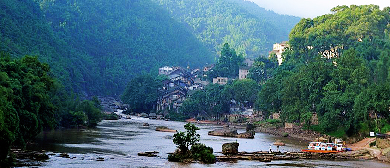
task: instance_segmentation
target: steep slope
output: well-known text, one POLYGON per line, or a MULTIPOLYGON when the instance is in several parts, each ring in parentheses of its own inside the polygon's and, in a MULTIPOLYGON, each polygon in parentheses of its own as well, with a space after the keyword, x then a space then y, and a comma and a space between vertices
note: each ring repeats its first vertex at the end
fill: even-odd
POLYGON ((10 0, 6 1, 0 1, 0 51, 9 53, 17 58, 27 54, 39 56, 39 59, 49 64, 57 76, 67 88, 78 90, 77 84, 81 84, 87 77, 82 73, 85 69, 89 69, 92 67, 88 65, 88 57, 84 57, 79 53, 71 49, 67 43, 56 36, 56 32, 53 32, 51 28, 46 22, 44 16, 37 3, 30 1, 23 1, 10 0), (76 66, 77 62, 82 63, 81 66, 76 66), (75 75, 83 76, 79 78, 75 78, 75 75), (81 68, 86 66, 89 66, 87 68, 83 69, 81 68), (77 55, 77 60, 73 59, 77 55))
POLYGON ((168 13, 163 10, 158 6, 148 0, 120 0, 111 2, 101 0, 93 1, 81 0, 59 1, 32 0, 24 1, 9 0, 11 1, 1 2, 1 42, 0 47, 1 51, 9 52, 16 56, 27 54, 39 55, 40 59, 50 64, 53 68, 55 73, 68 88, 80 93, 103 95, 118 95, 123 91, 126 84, 134 75, 144 72, 155 72, 158 67, 164 65, 175 65, 196 67, 212 61, 210 52, 189 32, 179 23, 169 17, 168 13))
POLYGON ((194 0, 190 1, 176 0, 152 0, 158 3, 171 12, 172 17, 183 23, 186 23, 199 40, 207 44, 210 49, 216 53, 218 52, 224 43, 228 42, 232 47, 237 49, 239 53, 243 53, 249 57, 254 57, 267 54, 272 48, 272 43, 288 40, 288 33, 300 19, 296 17, 275 14, 275 13, 264 9, 251 2, 240 0, 194 0))

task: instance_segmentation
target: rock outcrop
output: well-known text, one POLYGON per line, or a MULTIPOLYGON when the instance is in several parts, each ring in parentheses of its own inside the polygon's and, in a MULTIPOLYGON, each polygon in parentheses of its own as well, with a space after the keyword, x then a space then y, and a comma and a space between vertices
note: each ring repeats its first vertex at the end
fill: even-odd
POLYGON ((216 129, 218 130, 210 131, 209 130, 208 135, 218 136, 231 137, 236 137, 238 135, 237 130, 233 129, 216 129))
POLYGON ((237 130, 235 129, 223 128, 225 129, 218 129, 213 131, 209 131, 208 134, 208 135, 219 136, 228 137, 245 138, 249 138, 253 139, 255 134, 255 132, 253 130, 238 134, 237 130))
POLYGON ((239 143, 235 142, 231 143, 226 143, 222 145, 222 153, 225 155, 237 155, 238 153, 238 149, 239 143))

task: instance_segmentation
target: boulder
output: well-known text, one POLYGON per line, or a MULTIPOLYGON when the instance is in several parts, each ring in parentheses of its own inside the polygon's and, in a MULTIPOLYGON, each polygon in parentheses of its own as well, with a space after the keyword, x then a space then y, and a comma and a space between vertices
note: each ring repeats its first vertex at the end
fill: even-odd
POLYGON ((255 129, 254 125, 251 123, 247 123, 246 128, 247 133, 249 131, 251 131, 255 129))
POLYGON ((222 145, 222 153, 225 155, 237 155, 238 153, 238 149, 239 143, 235 142, 231 143, 226 143, 222 145))

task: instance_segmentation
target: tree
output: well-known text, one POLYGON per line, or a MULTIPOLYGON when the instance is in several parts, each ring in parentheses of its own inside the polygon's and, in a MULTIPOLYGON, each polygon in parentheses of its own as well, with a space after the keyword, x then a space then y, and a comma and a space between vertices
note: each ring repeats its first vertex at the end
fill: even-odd
POLYGON ((261 56, 257 58, 256 58, 253 65, 249 71, 248 78, 252 79, 259 83, 259 84, 263 84, 269 79, 272 77, 274 71, 278 65, 277 60, 278 59, 268 59, 261 56))
POLYGON ((179 132, 174 134, 173 139, 174 144, 176 144, 178 148, 179 150, 180 148, 180 152, 185 153, 188 151, 188 147, 195 144, 195 143, 199 142, 200 136, 200 135, 195 132, 200 129, 193 124, 189 123, 188 123, 183 127, 187 130, 184 132, 179 132))
POLYGON ((230 96, 226 94, 228 94, 226 90, 226 86, 221 85, 217 84, 209 84, 202 90, 198 90, 191 94, 190 97, 185 100, 182 107, 180 111, 185 115, 189 117, 195 117, 200 114, 201 115, 208 118, 220 116, 221 114, 228 113, 229 111, 230 96))
POLYGON ((49 65, 39 62, 37 57, 27 56, 20 59, 12 59, 8 54, 2 53, 0 55, 0 138, 0 142, 2 145, 0 153, 0 160, 4 160, 8 156, 9 147, 12 145, 17 145, 24 147, 25 143, 33 138, 44 129, 52 129, 56 126, 55 113, 55 107, 50 98, 50 94, 56 91, 54 84, 54 79, 51 77, 49 65))
POLYGON ((345 133, 353 134, 356 129, 357 125, 353 124, 354 116, 354 112, 353 108, 355 99, 363 90, 367 88, 368 84, 368 78, 369 72, 362 59, 356 56, 356 54, 354 50, 351 49, 344 52, 341 57, 336 59, 337 67, 332 71, 331 76, 332 79, 323 87, 324 91, 324 96, 321 100, 320 104, 317 108, 320 118, 320 124, 322 128, 325 132, 329 132, 334 131, 338 129, 345 130, 345 133))
POLYGON ((154 106, 157 101, 158 95, 158 89, 161 83, 154 77, 152 75, 148 74, 141 74, 141 75, 134 77, 127 85, 126 89, 121 97, 122 101, 125 103, 130 105, 130 110, 140 112, 144 112, 148 113, 155 108, 154 107, 154 106))
MULTIPOLYGON (((88 126, 91 127, 96 127, 97 125, 102 119, 103 118, 101 110, 98 108, 96 106, 95 102, 87 100, 84 100, 76 107, 76 111, 78 111, 72 114, 78 117, 73 117, 74 119, 78 119, 78 120, 82 119, 84 116, 79 112, 83 112, 87 119, 86 121, 88 126)), ((81 121, 77 121, 79 122, 81 121)))
POLYGON ((220 58, 219 56, 218 61, 213 70, 209 73, 208 77, 212 79, 212 78, 217 77, 219 76, 224 77, 234 78, 238 76, 239 72, 239 66, 241 66, 244 59, 242 55, 241 54, 237 55, 236 51, 232 48, 230 48, 229 44, 225 43, 222 48, 220 58))
POLYGON ((246 106, 251 107, 252 107, 254 103, 257 99, 257 95, 260 89, 259 85, 253 80, 251 79, 244 79, 240 80, 237 80, 233 82, 232 87, 233 98, 238 102, 246 106))
POLYGON ((176 144, 179 150, 174 153, 169 155, 168 158, 169 161, 179 161, 181 162, 186 159, 192 159, 201 161, 205 163, 215 163, 215 157, 213 154, 213 149, 210 147, 208 147, 203 144, 198 143, 200 139, 200 135, 195 132, 200 129, 193 124, 189 123, 188 123, 183 127, 187 130, 184 132, 179 132, 174 134, 173 139, 174 144, 176 144), (191 150, 189 151, 188 147, 190 147, 191 145, 191 150))

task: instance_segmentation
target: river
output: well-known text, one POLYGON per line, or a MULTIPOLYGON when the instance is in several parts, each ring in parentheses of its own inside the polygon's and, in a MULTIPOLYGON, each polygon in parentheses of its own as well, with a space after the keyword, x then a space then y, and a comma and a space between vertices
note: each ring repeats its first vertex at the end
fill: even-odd
MULTIPOLYGON (((172 140, 173 133, 161 132, 154 131, 157 126, 166 126, 173 129, 184 131, 184 123, 172 121, 152 120, 136 117, 130 119, 122 119, 114 121, 103 121, 98 125, 96 129, 74 129, 58 130, 47 132, 43 132, 37 136, 35 143, 27 147, 32 150, 46 150, 50 155, 50 159, 40 165, 44 167, 144 167, 188 167, 192 168, 205 167, 372 167, 390 167, 390 165, 376 161, 359 160, 355 161, 300 160, 263 162, 255 161, 239 161, 235 163, 227 162, 219 162, 207 165, 196 163, 188 164, 169 162, 167 160, 168 153, 173 152, 176 148, 172 140), (137 153, 146 151, 158 151, 158 157, 150 157, 138 156, 137 153), (70 158, 59 157, 59 153, 68 153, 70 158), (149 123, 150 127, 144 127, 142 123, 149 123), (96 161, 99 157, 104 159, 104 161, 96 161)), ((208 131, 213 130, 219 126, 210 125, 196 125, 201 129, 197 131, 201 137, 200 142, 212 147, 216 155, 220 155, 223 143, 232 142, 239 142, 239 151, 245 151, 249 152, 258 151, 265 151, 269 150, 270 145, 277 140, 281 140, 286 143, 286 146, 280 147, 280 151, 299 151, 307 145, 298 141, 274 136, 257 132, 254 139, 249 139, 227 138, 207 135, 208 131)), ((276 150, 276 146, 272 146, 272 150, 276 150)), ((237 130, 240 132, 245 130, 237 130)))

